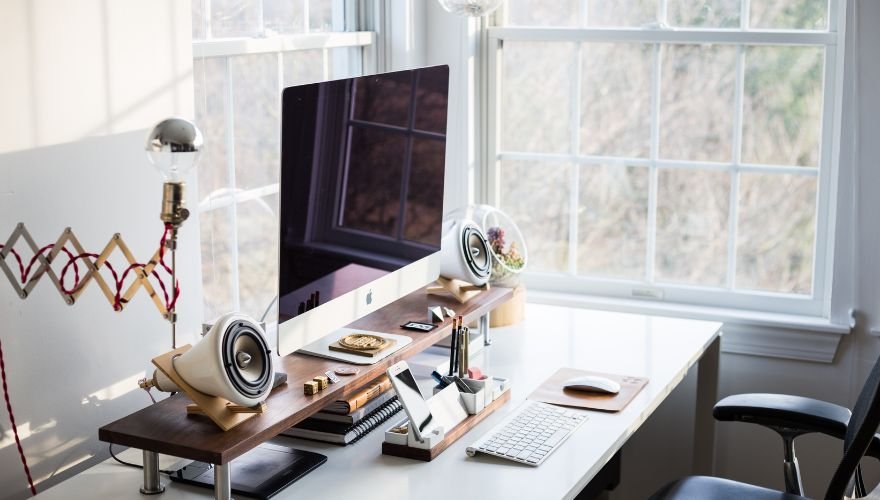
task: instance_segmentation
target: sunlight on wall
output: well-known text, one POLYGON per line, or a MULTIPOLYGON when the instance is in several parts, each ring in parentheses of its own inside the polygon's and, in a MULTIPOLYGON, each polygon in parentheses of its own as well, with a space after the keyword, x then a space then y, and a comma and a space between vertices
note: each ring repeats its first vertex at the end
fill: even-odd
POLYGON ((146 376, 146 371, 141 371, 101 389, 82 398, 82 405, 93 404, 97 406, 102 402, 112 400, 131 392, 139 388, 138 381, 146 376))
POLYGON ((82 0, 75 2, 60 0, 6 0, 0 7, 0 61, 4 61, 3 91, 0 97, 0 153, 74 141, 88 137, 129 131, 147 127, 168 115, 167 109, 174 109, 174 115, 192 116, 191 40, 181 38, 190 31, 189 3, 170 0, 82 0))

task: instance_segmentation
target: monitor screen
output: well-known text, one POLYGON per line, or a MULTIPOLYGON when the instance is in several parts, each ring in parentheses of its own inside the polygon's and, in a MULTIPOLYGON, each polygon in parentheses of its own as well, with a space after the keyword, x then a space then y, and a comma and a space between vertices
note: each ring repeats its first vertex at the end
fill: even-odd
POLYGON ((440 250, 444 179, 448 90, 448 66, 440 66, 291 87, 284 90, 282 104, 282 159, 280 193, 279 325, 342 296, 370 284, 440 250))

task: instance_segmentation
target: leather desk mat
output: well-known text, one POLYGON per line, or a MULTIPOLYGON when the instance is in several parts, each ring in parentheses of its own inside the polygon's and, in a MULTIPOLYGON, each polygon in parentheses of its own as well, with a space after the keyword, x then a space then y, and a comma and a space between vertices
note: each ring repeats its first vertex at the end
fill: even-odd
POLYGON ((646 378, 581 370, 570 368, 561 368, 528 396, 528 399, 551 404, 610 412, 617 412, 625 408, 645 386, 650 381, 646 378), (577 391, 563 388, 563 383, 568 379, 585 375, 601 376, 618 382, 621 388, 618 394, 605 394, 577 391))

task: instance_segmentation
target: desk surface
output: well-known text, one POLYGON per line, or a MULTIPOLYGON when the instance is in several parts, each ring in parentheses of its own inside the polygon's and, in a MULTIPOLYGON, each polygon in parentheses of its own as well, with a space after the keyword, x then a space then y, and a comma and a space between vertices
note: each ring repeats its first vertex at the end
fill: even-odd
MULTIPOLYGON (((653 412, 718 336, 720 323, 633 315, 529 304, 526 321, 516 326, 493 329, 494 346, 481 352, 481 365, 491 367, 491 373, 512 378, 513 399, 457 442, 433 462, 427 463, 381 455, 382 432, 377 430, 352 446, 340 447, 290 438, 276 438, 270 441, 328 455, 328 462, 275 497, 282 500, 312 498, 330 499, 369 498, 381 499, 518 498, 573 498, 653 412), (627 408, 616 414, 590 412, 590 417, 542 466, 534 468, 486 456, 466 457, 464 449, 515 408, 536 387, 561 366, 647 377, 650 382, 627 408)), ((44 499, 97 498, 139 498, 140 471, 107 461, 39 495, 44 499)), ((210 491, 170 483, 162 499, 211 498, 210 491)), ((231 473, 235 477, 235 461, 231 473)))

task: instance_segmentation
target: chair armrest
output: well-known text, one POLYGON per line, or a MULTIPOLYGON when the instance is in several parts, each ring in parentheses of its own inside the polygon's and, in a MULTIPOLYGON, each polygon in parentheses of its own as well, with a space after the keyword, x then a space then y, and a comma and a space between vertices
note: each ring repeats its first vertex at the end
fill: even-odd
MULTIPOLYGON (((851 413, 849 409, 838 405, 814 399, 796 396, 775 394, 742 394, 727 397, 717 403, 713 410, 714 419, 721 421, 742 421, 777 428, 783 427, 797 431, 801 434, 817 432, 840 439, 844 439, 851 413)), ((865 455, 880 460, 880 434, 875 434, 865 455)))
POLYGON ((754 423, 770 427, 783 427, 804 433, 818 432, 842 439, 845 435, 851 413, 849 409, 827 402, 798 396, 775 394, 741 394, 727 397, 717 403, 713 410, 713 416, 720 421, 738 421, 754 423))

